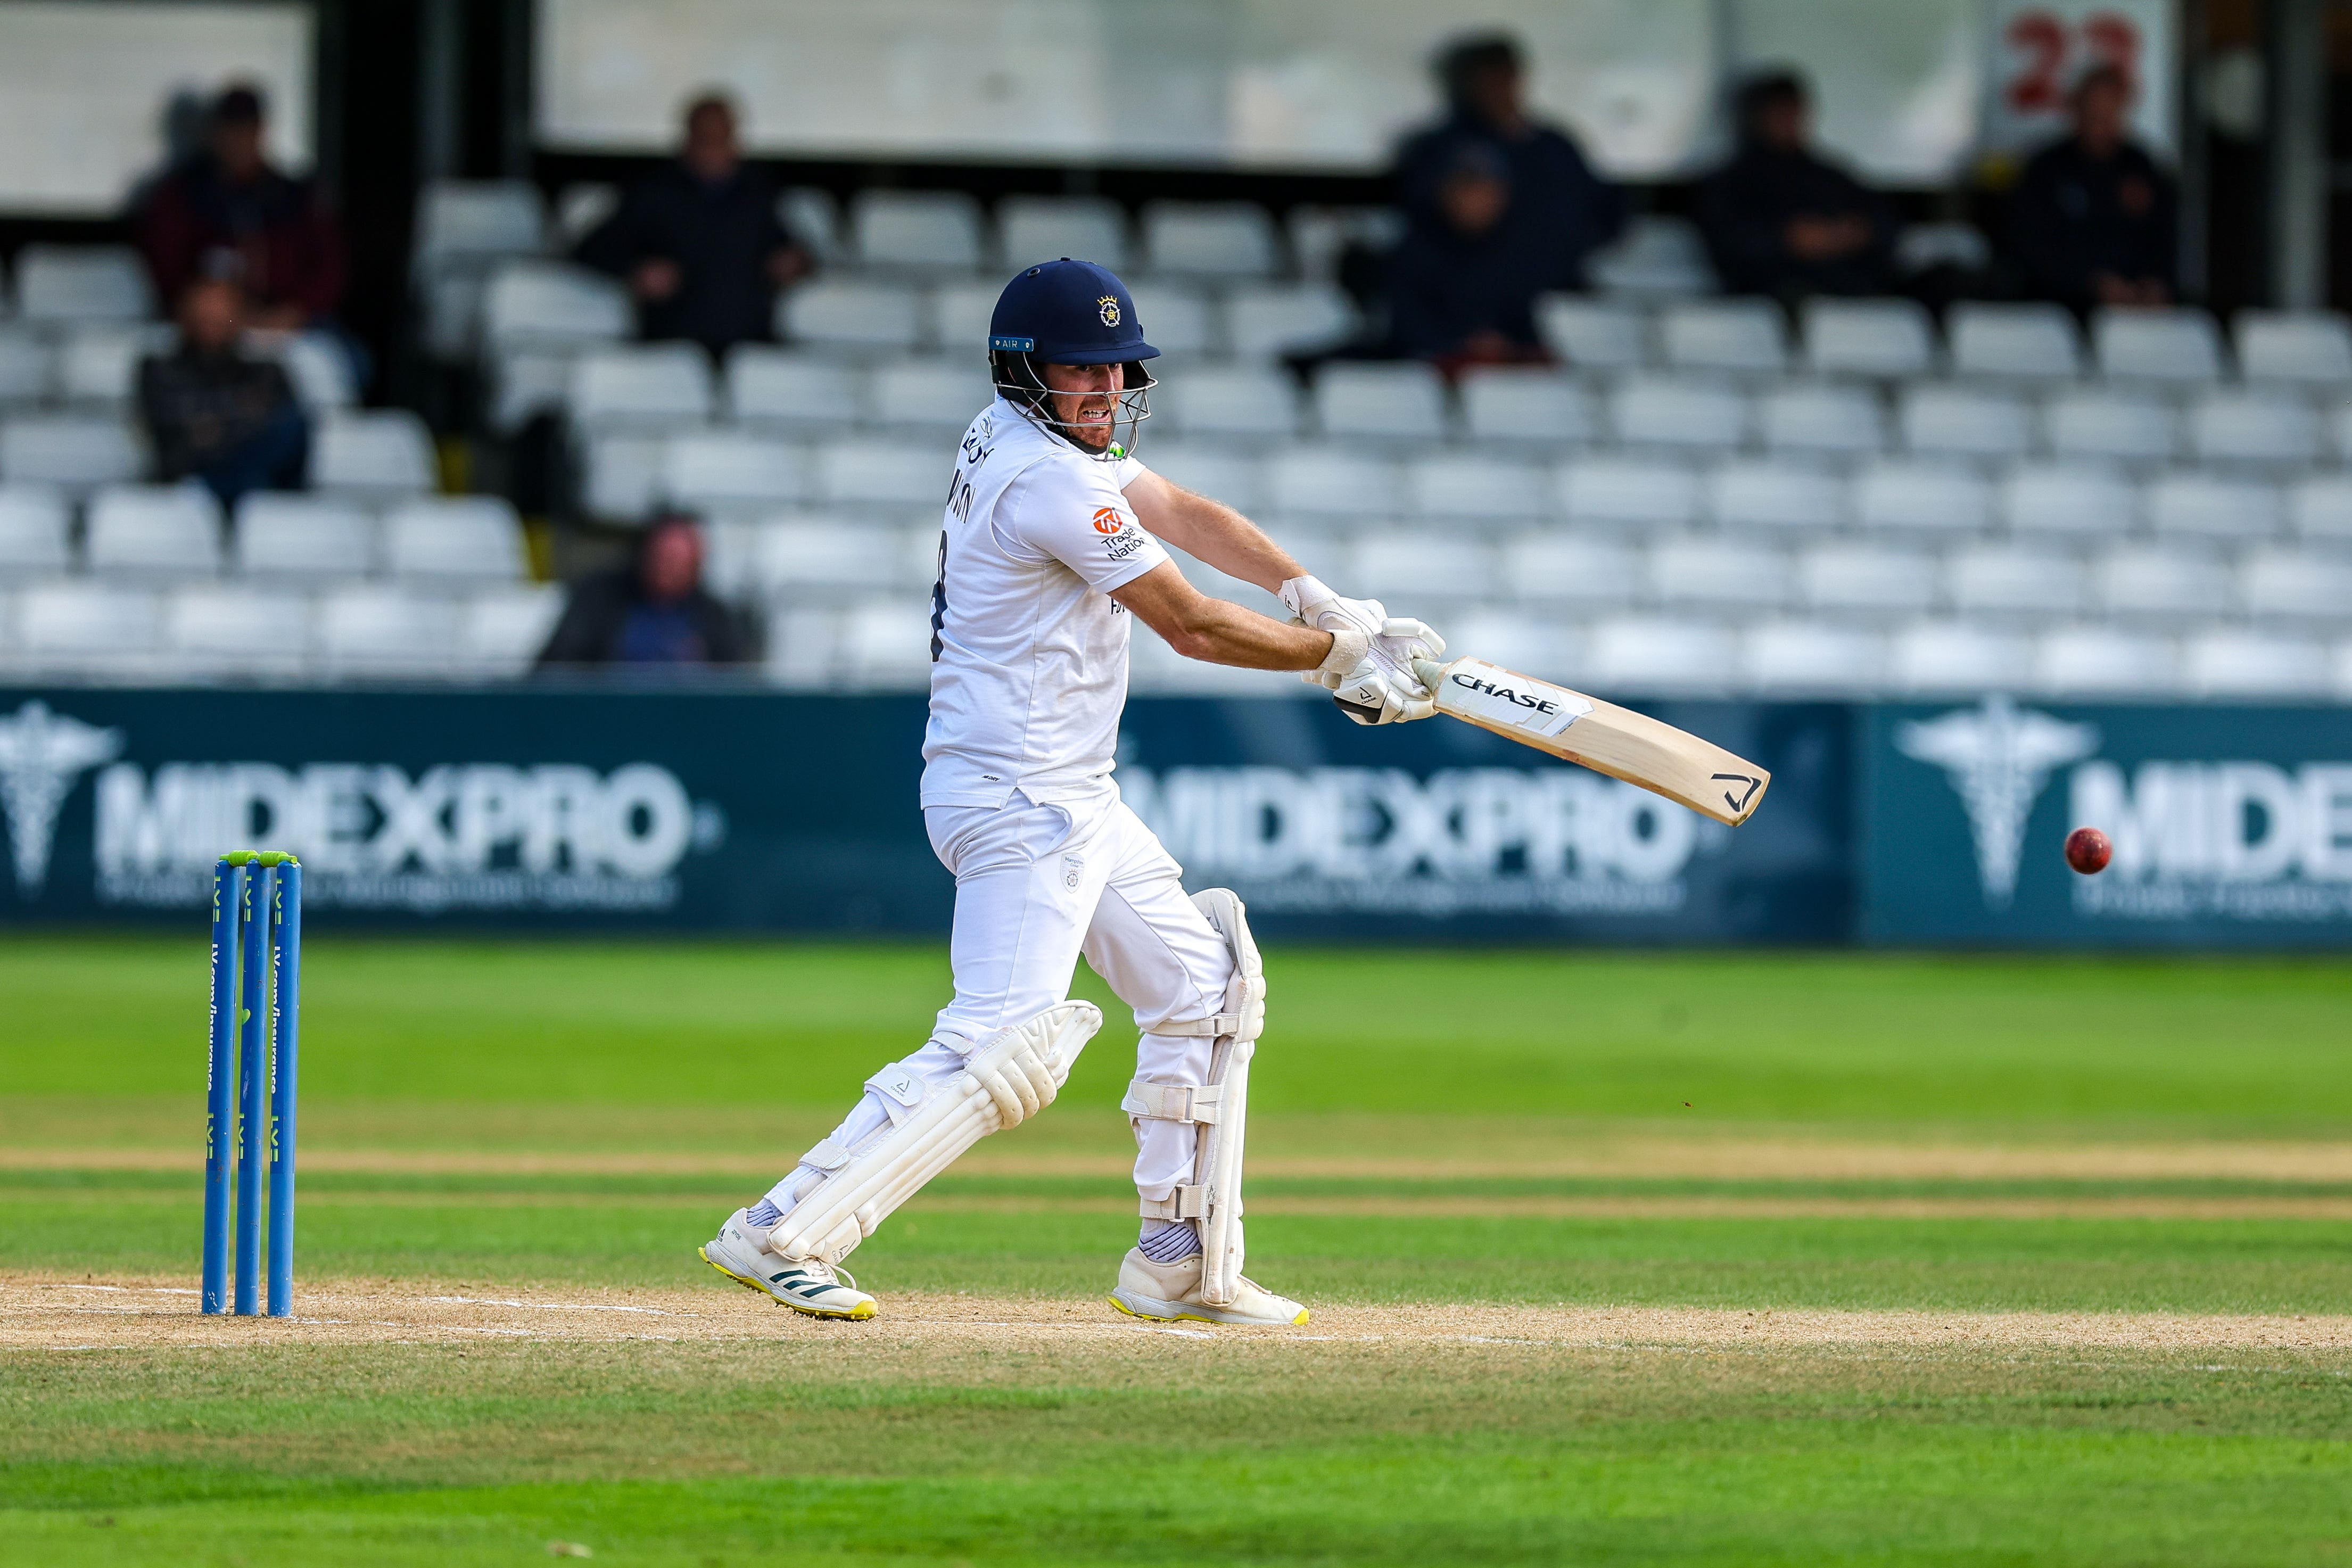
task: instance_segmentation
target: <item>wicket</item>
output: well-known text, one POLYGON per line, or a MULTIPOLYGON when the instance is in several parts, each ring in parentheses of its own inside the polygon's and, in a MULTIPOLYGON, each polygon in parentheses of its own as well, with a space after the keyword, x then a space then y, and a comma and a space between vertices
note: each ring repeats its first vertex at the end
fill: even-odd
POLYGON ((262 1173, 265 1103, 268 1131, 268 1314, 278 1318, 291 1314, 293 1211, 299 972, 300 868, 293 854, 240 851, 222 856, 215 866, 213 900, 210 1035, 201 1310, 207 1315, 229 1311, 232 1121, 236 1124, 234 1312, 256 1315, 262 1259, 262 1173), (263 1061, 264 1008, 269 1018, 268 1066, 263 1061))

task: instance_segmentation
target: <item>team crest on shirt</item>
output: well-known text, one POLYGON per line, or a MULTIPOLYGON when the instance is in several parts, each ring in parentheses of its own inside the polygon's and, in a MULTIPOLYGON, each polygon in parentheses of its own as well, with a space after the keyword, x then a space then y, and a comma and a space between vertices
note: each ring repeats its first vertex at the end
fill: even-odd
POLYGON ((1105 295, 1097 300, 1099 318, 1106 327, 1117 327, 1121 320, 1120 303, 1116 296, 1105 295))
POLYGON ((1107 535, 1116 534, 1124 527, 1125 520, 1115 508, 1107 507, 1095 510, 1091 524, 1097 532, 1107 535))

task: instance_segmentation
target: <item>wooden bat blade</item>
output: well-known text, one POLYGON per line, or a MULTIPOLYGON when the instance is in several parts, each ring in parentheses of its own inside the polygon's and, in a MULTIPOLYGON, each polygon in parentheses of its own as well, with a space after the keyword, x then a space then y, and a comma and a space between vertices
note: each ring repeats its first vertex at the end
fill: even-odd
POLYGON ((1718 746, 1643 714, 1477 659, 1465 658, 1444 664, 1417 661, 1415 670, 1434 693, 1440 712, 1659 795, 1729 826, 1743 824, 1760 804, 1771 779, 1768 772, 1718 746))

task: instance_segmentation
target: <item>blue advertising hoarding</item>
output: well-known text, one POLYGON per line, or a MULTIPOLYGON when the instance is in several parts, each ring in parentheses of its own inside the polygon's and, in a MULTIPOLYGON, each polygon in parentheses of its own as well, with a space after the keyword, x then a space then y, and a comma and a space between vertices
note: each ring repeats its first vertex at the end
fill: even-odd
MULTIPOLYGON (((0 922, 171 921, 202 910, 214 857, 225 847, 268 844, 302 856, 311 919, 322 925, 945 932, 952 888, 927 846, 916 801, 923 704, 919 697, 815 698, 760 690, 528 688, 472 690, 59 690, 0 692, 0 789, 13 874, 0 880, 0 922)), ((1777 773, 1769 809, 1736 834, 1637 790, 1446 720, 1367 731, 1314 698, 1136 699, 1123 728, 1120 786, 1186 867, 1191 886, 1235 886, 1264 932, 1425 940, 1841 942, 1853 927, 1852 710, 1833 705, 1668 704, 1655 711, 1760 761, 1777 773)))

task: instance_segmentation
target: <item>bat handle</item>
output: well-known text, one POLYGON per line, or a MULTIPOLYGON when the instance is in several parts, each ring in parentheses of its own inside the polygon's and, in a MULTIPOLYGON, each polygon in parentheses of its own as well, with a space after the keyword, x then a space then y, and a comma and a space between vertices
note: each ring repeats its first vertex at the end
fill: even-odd
POLYGON ((1447 666, 1433 659, 1419 658, 1412 661, 1412 668, 1415 675, 1433 694, 1436 691, 1444 677, 1447 666))

